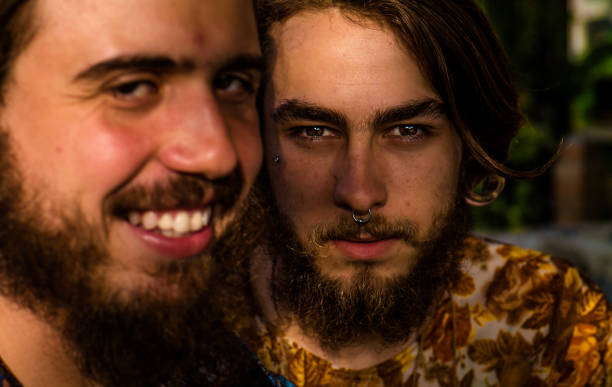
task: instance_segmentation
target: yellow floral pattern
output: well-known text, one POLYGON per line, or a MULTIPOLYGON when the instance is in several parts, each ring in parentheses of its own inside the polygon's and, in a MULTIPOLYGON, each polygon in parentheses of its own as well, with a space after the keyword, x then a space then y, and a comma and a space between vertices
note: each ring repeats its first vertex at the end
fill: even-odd
POLYGON ((581 275, 571 264, 541 253, 470 236, 465 242, 462 274, 452 290, 452 294, 442 301, 418 340, 394 357, 376 366, 360 370, 352 370, 336 367, 327 361, 307 352, 280 335, 266 329, 262 330, 257 355, 267 368, 282 375, 298 386, 357 386, 362 387, 391 386, 410 387, 417 386, 464 387, 491 386, 579 387, 612 386, 612 340, 611 333, 612 311, 608 301, 597 286, 581 275))

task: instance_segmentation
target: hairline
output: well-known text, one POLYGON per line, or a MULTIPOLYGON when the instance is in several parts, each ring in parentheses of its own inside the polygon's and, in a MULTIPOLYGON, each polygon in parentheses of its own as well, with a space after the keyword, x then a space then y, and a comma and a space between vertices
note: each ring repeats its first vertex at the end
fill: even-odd
POLYGON ((14 82, 14 67, 19 57, 27 48, 34 39, 40 27, 36 24, 40 22, 36 12, 37 8, 38 0, 23 0, 17 7, 7 24, 6 33, 13 35, 6 39, 10 39, 10 50, 6 53, 8 57, 3 62, 2 77, 0 80, 0 108, 4 105, 6 96, 11 82, 14 82))

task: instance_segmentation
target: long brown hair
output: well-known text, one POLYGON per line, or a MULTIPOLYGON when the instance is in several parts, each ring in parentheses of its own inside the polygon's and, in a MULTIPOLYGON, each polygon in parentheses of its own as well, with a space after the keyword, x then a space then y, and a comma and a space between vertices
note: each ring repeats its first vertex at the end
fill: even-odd
POLYGON ((471 0, 255 0, 260 36, 264 54, 271 54, 272 42, 268 32, 272 25, 283 22, 297 13, 308 10, 313 11, 334 7, 341 9, 352 20, 362 18, 374 20, 390 28, 404 45, 416 58, 422 72, 443 100, 448 118, 461 136, 467 158, 464 164, 465 183, 470 186, 490 172, 509 177, 530 178, 543 173, 554 161, 555 157, 542 166, 530 171, 517 171, 505 165, 511 140, 515 137, 524 121, 518 102, 518 94, 513 83, 506 55, 488 20, 480 8, 471 0))

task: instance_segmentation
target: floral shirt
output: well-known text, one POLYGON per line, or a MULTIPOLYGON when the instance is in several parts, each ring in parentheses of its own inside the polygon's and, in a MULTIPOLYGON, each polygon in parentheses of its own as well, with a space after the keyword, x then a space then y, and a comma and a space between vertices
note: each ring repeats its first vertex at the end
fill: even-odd
POLYGON ((284 376, 298 386, 456 386, 612 386, 612 343, 611 330, 612 312, 609 303, 598 287, 580 275, 574 267, 566 262, 538 252, 473 237, 466 239, 461 279, 455 284, 450 293, 440 304, 418 340, 391 359, 369 368, 358 370, 340 368, 300 348, 286 338, 275 336, 265 329, 257 355, 267 368, 284 376))

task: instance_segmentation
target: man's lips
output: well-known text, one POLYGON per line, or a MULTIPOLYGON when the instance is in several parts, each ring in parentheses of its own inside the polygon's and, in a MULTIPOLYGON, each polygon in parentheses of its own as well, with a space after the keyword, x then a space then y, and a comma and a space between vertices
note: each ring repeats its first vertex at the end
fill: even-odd
POLYGON ((341 239, 333 241, 334 246, 343 254, 352 259, 359 260, 375 260, 383 258, 395 244, 399 242, 399 240, 395 238, 391 238, 387 239, 375 239, 353 240, 343 240, 341 239))
POLYGON ((210 206, 201 209, 158 211, 131 211, 127 217, 131 231, 150 248, 154 251, 169 258, 178 259, 194 256, 202 252, 208 245, 212 236, 211 218, 212 211, 210 206))

